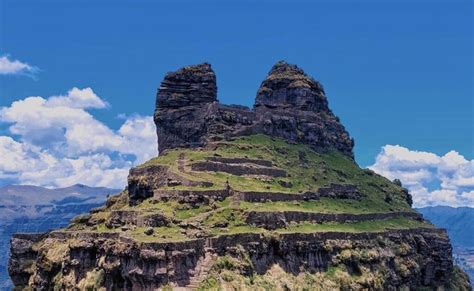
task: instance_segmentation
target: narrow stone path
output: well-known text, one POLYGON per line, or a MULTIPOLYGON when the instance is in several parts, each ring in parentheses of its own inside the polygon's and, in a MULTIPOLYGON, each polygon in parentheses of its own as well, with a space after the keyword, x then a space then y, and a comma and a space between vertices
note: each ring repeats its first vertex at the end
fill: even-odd
POLYGON ((239 192, 233 191, 230 186, 231 185, 228 185, 231 196, 229 197, 230 201, 230 206, 233 207, 239 207, 240 205, 241 198, 239 194, 239 192))
POLYGON ((186 156, 185 153, 181 153, 178 158, 178 169, 179 171, 184 173, 185 171, 185 165, 186 159, 185 161, 186 156))

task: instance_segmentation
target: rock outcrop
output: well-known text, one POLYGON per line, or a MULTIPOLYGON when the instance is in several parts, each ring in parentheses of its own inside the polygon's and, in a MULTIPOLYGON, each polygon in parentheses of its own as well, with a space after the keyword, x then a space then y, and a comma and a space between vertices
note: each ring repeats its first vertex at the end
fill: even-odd
POLYGON ((196 147, 204 144, 206 135, 208 131, 208 122, 211 112, 215 110, 211 105, 217 101, 217 94, 216 77, 209 64, 205 63, 200 65, 186 67, 166 75, 158 91, 154 118, 157 125, 157 131, 159 138, 159 149, 162 150, 169 148, 189 146, 196 147))
POLYGON ((155 121, 157 128, 160 152, 170 148, 189 147, 198 147, 206 145, 209 141, 226 139, 233 137, 260 133, 294 142, 307 144, 317 150, 336 149, 347 155, 352 157, 353 141, 339 120, 328 107, 328 102, 321 84, 309 77, 297 66, 280 61, 271 70, 259 88, 253 110, 240 106, 221 105, 217 100, 216 76, 208 63, 183 68, 175 72, 167 74, 158 91, 155 112, 155 121))
POLYGON ((353 142, 343 126, 329 108, 327 99, 321 84, 309 77, 299 67, 279 61, 271 70, 258 91, 255 104, 255 109, 259 122, 256 131, 272 136, 280 137, 295 142, 307 144, 318 150, 325 149, 336 149, 352 157, 353 142))

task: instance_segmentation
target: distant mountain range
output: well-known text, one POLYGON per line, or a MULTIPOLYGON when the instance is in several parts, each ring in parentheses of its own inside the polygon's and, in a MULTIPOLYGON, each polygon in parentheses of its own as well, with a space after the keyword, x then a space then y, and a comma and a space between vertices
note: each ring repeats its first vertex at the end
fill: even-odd
POLYGON ((107 195, 114 191, 120 191, 101 187, 95 188, 77 184, 66 188, 50 189, 34 186, 15 185, 5 186, 0 189, 0 221, 7 221, 21 217, 34 218, 40 216, 44 213, 49 211, 56 206, 62 206, 76 204, 96 204, 104 202, 107 195))
POLYGON ((456 263, 462 267, 469 275, 471 279, 471 285, 474 281, 474 208, 464 207, 455 208, 446 206, 436 206, 417 209, 427 219, 439 227, 446 228, 453 246, 453 252, 456 263))
POLYGON ((429 207, 417 209, 426 218, 439 227, 446 228, 452 243, 454 246, 470 248, 474 248, 474 208, 464 207, 455 208, 446 206, 437 206, 433 207, 429 207))
POLYGON ((50 189, 35 186, 19 185, 13 185, 5 186, 0 188, 0 290, 9 290, 11 287, 7 271, 7 267, 9 254, 9 243, 10 237, 13 233, 22 232, 43 232, 53 229, 62 227, 68 224, 73 217, 79 214, 84 213, 95 207, 101 206, 105 202, 107 195, 118 193, 120 190, 101 187, 89 187, 81 184, 77 184, 72 186, 64 188, 50 189))

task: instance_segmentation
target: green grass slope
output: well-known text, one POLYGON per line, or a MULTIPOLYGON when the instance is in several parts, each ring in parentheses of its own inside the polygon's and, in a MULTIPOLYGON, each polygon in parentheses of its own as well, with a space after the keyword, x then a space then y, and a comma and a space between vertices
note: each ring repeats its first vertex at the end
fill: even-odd
POLYGON ((271 193, 280 192, 298 195, 308 191, 316 191, 333 183, 356 185, 362 195, 361 200, 349 199, 320 198, 321 200, 261 202, 236 201, 232 196, 222 201, 214 201, 208 205, 190 205, 172 200, 164 202, 147 199, 137 205, 130 206, 127 190, 109 200, 108 206, 92 213, 86 217, 78 217, 67 230, 102 232, 119 232, 126 236, 142 241, 177 241, 201 237, 208 237, 236 233, 250 233, 327 232, 331 231, 354 232, 366 232, 397 228, 432 227, 428 222, 402 217, 398 217, 385 220, 341 223, 336 222, 314 223, 308 222, 292 223, 287 227, 270 231, 266 229, 246 224, 245 216, 250 211, 264 211, 268 212, 295 211, 316 213, 361 214, 413 211, 407 200, 406 192, 398 185, 368 170, 362 169, 352 160, 346 156, 337 152, 319 153, 304 145, 296 145, 262 135, 241 137, 231 141, 213 143, 209 147, 196 149, 178 149, 170 150, 140 166, 141 168, 157 165, 168 166, 173 173, 188 180, 213 182, 212 186, 205 188, 201 186, 194 187, 181 185, 162 187, 168 190, 201 190, 224 189, 228 185, 237 191, 250 191, 271 193), (257 159, 271 161, 275 167, 282 169, 288 173, 287 177, 275 177, 248 175, 240 176, 222 172, 193 171, 190 165, 213 157, 257 159), (136 211, 140 214, 160 213, 171 221, 167 226, 156 227, 151 235, 144 234, 145 227, 132 227, 112 228, 105 226, 112 212, 118 210, 136 211))

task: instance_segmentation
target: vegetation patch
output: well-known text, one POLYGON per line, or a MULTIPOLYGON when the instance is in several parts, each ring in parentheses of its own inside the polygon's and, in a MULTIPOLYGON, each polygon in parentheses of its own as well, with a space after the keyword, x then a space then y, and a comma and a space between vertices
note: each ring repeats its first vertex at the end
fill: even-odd
POLYGON ((146 235, 145 231, 150 228, 146 227, 138 227, 130 231, 130 232, 126 234, 138 241, 146 242, 150 242, 154 241, 159 242, 168 242, 188 240, 188 237, 182 233, 181 228, 175 225, 171 225, 164 227, 157 227, 153 228, 152 227, 153 231, 151 235, 146 235))

